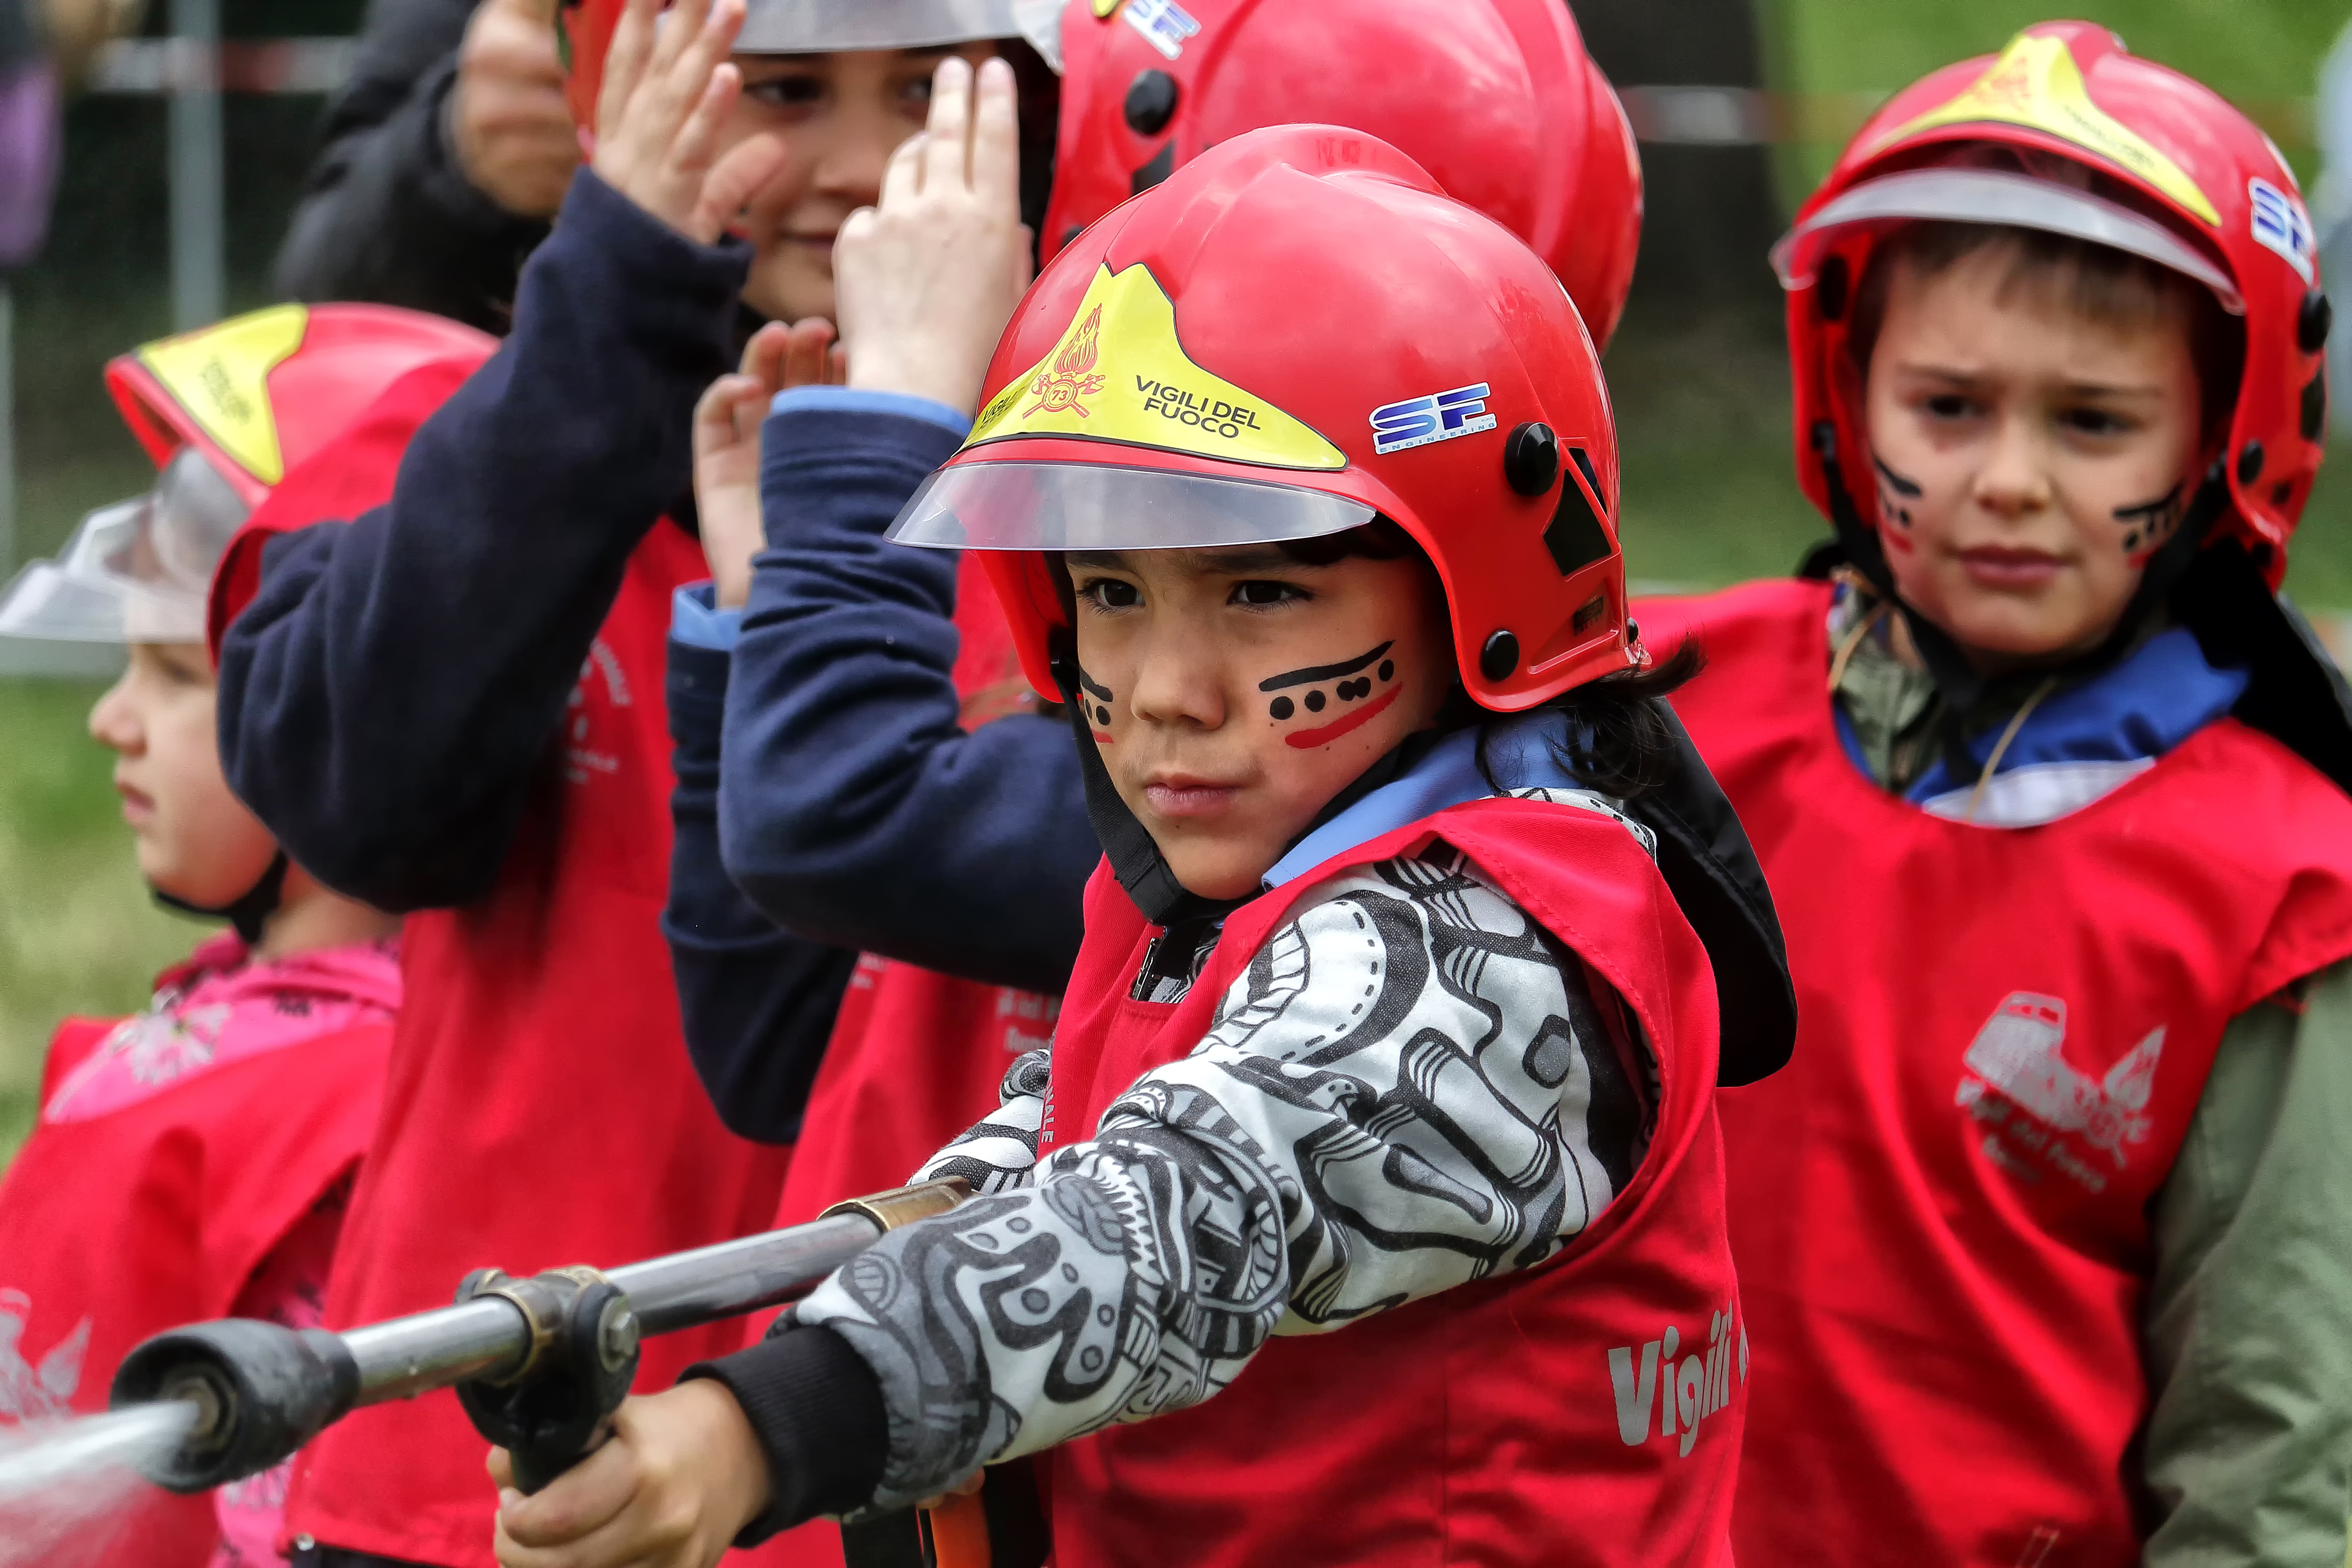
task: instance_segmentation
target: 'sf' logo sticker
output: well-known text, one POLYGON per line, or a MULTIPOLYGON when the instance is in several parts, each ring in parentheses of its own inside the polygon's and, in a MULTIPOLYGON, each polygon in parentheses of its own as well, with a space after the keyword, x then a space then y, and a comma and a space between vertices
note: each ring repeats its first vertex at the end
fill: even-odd
POLYGON ((1383 455, 1495 429, 1497 418, 1485 410, 1490 384, 1478 383, 1385 405, 1373 411, 1370 417, 1375 437, 1374 453, 1383 455))
POLYGON ((2315 240, 2311 225, 2300 202, 2268 181, 2251 177, 2248 187, 2252 208, 2251 225, 2253 238, 2288 262, 2307 286, 2314 281, 2315 240))
POLYGON ((1186 42, 1202 32, 1201 24, 1172 0, 1129 0, 1122 14, 1126 21, 1165 58, 1173 62, 1181 57, 1186 42))

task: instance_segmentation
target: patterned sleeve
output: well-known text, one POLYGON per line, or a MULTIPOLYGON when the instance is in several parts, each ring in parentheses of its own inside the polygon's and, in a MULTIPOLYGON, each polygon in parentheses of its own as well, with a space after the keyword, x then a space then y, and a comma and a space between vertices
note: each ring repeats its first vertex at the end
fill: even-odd
POLYGON ((1367 1314, 1543 1260, 1588 1227, 1632 1176, 1649 1138, 1655 1068, 1615 997, 1462 855, 1440 842, 1423 857, 1360 869, 1313 891, 1222 998, 1214 1028, 1188 1058, 1147 1073, 1105 1113, 1093 1141, 1054 1150, 1033 1178, 895 1233, 845 1266, 802 1305, 799 1319, 839 1332, 877 1373, 888 1411, 891 1452, 875 1506, 891 1509, 939 1491, 986 1462, 1036 1451, 1116 1422, 1143 1419, 1208 1399, 1235 1377, 1272 1334, 1328 1332, 1367 1314))
POLYGON ((940 1150, 910 1178, 910 1184, 959 1176, 970 1183, 975 1194, 988 1194, 1031 1185, 1050 1072, 1050 1046, 1027 1052, 1014 1061, 1001 1082, 999 1108, 940 1150))

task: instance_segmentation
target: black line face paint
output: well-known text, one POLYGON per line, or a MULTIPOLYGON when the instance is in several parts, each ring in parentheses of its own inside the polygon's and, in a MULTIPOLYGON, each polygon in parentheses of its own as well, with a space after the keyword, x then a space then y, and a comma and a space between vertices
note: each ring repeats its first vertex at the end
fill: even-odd
POLYGON ((1906 503, 1917 501, 1924 494, 1924 488, 1916 482, 1895 471, 1874 451, 1872 460, 1876 477, 1881 517, 1907 530, 1914 521, 1910 508, 1906 503))
POLYGON ((1339 712, 1330 722, 1318 724, 1285 735, 1286 743, 1300 749, 1323 745, 1362 724, 1390 705, 1402 690, 1394 661, 1387 656, 1394 644, 1391 639, 1359 656, 1333 664, 1301 668, 1267 678, 1259 684, 1260 692, 1274 694, 1266 710, 1276 724, 1288 723, 1301 715, 1320 716, 1336 707, 1339 712))
POLYGON ((2185 486, 2178 482, 2169 491, 2153 500, 2115 509, 2111 516, 2126 529, 2124 541, 2127 551, 2136 553, 2143 548, 2154 549, 2178 528, 2185 512, 2185 486))
POLYGON ((1112 720, 1108 706, 1116 700, 1113 691, 1093 680, 1081 667, 1078 673, 1078 682, 1084 697, 1087 699, 1083 706, 1095 731, 1095 738, 1099 742, 1108 742, 1111 738, 1105 731, 1112 720))

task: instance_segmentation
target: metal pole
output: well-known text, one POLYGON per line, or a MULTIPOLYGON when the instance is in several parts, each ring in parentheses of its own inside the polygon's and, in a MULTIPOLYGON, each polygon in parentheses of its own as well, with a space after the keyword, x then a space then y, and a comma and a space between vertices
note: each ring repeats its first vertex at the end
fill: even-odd
POLYGON ((173 296, 175 329, 188 331, 217 321, 225 311, 224 181, 219 70, 219 0, 172 0, 173 57, 171 75, 170 149, 173 296))
POLYGON ((13 287, 5 272, 0 272, 0 580, 11 575, 16 558, 16 479, 14 392, 13 315, 13 287))

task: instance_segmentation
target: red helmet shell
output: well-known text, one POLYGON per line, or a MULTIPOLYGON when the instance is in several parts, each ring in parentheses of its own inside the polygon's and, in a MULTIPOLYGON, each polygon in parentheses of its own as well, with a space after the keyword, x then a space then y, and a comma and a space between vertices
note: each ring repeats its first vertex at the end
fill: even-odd
POLYGON ((555 16, 560 57, 565 71, 565 96, 574 121, 584 138, 593 135, 604 64, 627 0, 561 0, 555 16))
POLYGON ((443 361, 476 365, 496 348, 496 340, 475 329, 438 317, 395 308, 362 304, 281 305, 149 344, 110 361, 105 373, 108 387, 127 424, 159 467, 184 444, 199 448, 251 507, 258 507, 286 473, 336 436, 397 381, 425 365, 443 361))
MULTIPOLYGON (((1618 464, 1612 417, 1593 345, 1558 281, 1537 255, 1497 223, 1446 196, 1426 172, 1377 137, 1336 126, 1286 126, 1247 133, 1211 150, 1088 231, 1050 263, 1015 314, 992 359, 973 439, 948 465, 1044 462, 1202 475, 1278 485, 1355 502, 1402 525, 1433 560, 1450 607, 1457 663, 1471 695, 1486 708, 1513 712, 1643 661, 1629 636, 1616 521, 1618 464), (1196 398, 1153 397, 1175 378, 1194 378, 1229 405, 1257 408, 1256 435, 1177 415, 1218 406, 1196 398), (1506 453, 1533 446, 1541 460, 1507 467, 1506 453), (1255 460, 1219 455, 1235 434, 1255 460), (1054 381, 1077 395, 1029 399, 1054 381), (1411 440, 1406 426, 1425 414, 1426 435, 1411 440)), ((1045 555, 1034 549, 987 555, 1030 680, 1058 699, 1048 660, 1050 629, 1066 622, 1045 555)))
POLYGON ((1622 312, 1637 252, 1643 200, 1638 154, 1619 99, 1586 54, 1570 9, 1558 0, 1071 0, 1063 12, 1064 86, 1053 194, 1045 219, 1044 248, 1049 256, 1129 197, 1211 148, 1259 127, 1295 122, 1335 123, 1367 132, 1400 149, 1434 176, 1443 189, 1510 229, 1547 260, 1573 299, 1595 341, 1605 345, 1622 312))
MULTIPOLYGON (((2184 75, 2133 56, 2103 26, 2056 21, 2026 28, 1997 57, 1979 57, 1940 69, 1897 95, 1863 128, 1797 217, 1796 231, 1837 198, 1883 175, 1947 162, 1988 145, 2063 159, 2092 172, 2097 191, 2154 220, 2221 269, 2242 299, 2247 352, 2223 450, 2231 499, 2211 537, 2239 537, 2277 585, 2285 571, 2286 549, 2323 455, 2326 402, 2324 347, 2326 315, 2310 223, 2291 170, 2263 132, 2217 94, 2184 75)), ((1829 424, 1846 490, 1874 526, 1876 503, 1862 414, 1847 391, 1848 303, 1887 229, 1860 226, 1843 233, 1787 294, 1799 471, 1806 492, 1827 516, 1831 504, 1814 431, 1829 424)))

